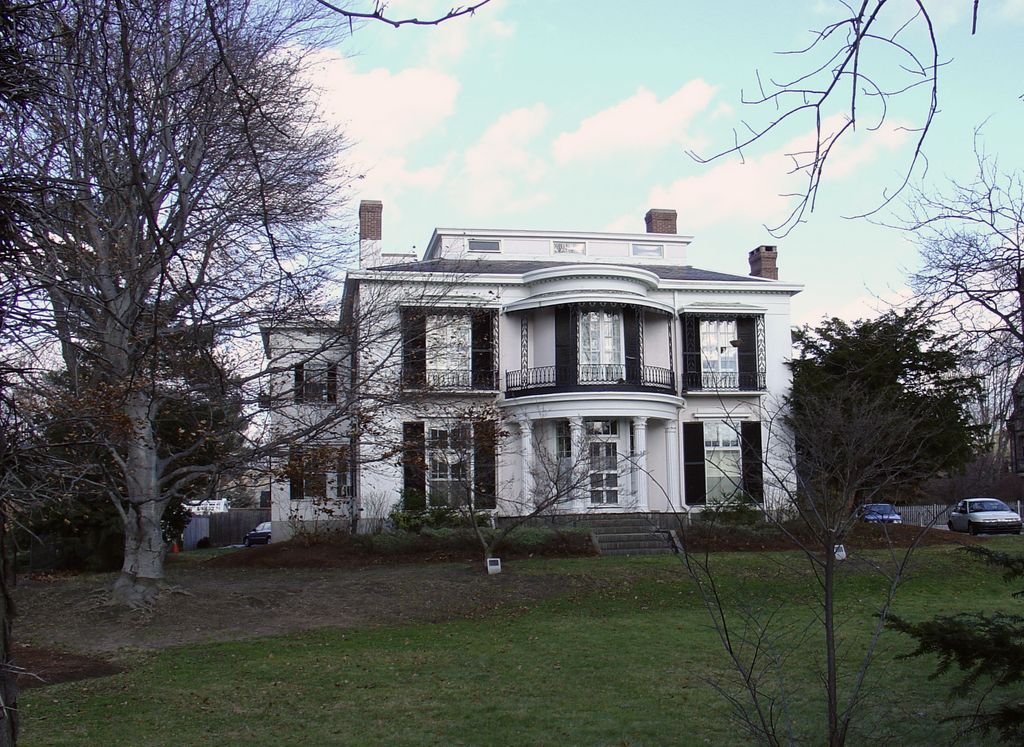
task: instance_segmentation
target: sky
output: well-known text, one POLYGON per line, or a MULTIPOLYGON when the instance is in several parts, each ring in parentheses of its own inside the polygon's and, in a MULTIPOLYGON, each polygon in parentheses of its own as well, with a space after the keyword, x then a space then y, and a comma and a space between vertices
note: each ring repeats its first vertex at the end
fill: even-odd
MULTIPOLYGON (((906 177, 929 92, 919 87, 889 101, 883 117, 876 98, 861 97, 857 130, 834 152, 812 213, 785 236, 775 237, 765 228, 783 223, 806 182, 786 155, 812 141, 814 114, 794 118, 742 152, 703 164, 689 154, 710 156, 732 144, 735 132, 772 122, 774 109, 743 103, 757 93, 759 81, 782 80, 808 67, 810 57, 777 54, 809 46, 814 31, 842 17, 843 6, 833 0, 683 2, 675 0, 494 0, 476 13, 435 27, 390 27, 376 22, 364 23, 334 49, 321 52, 314 76, 326 117, 346 132, 348 165, 358 176, 347 189, 352 217, 362 198, 383 201, 383 242, 387 250, 424 249, 435 227, 644 232, 644 214, 650 207, 677 209, 679 234, 693 235, 688 262, 696 267, 747 275, 747 251, 761 244, 778 245, 780 279, 806 286, 793 302, 793 323, 813 324, 825 317, 865 318, 908 296, 907 277, 920 260, 912 235, 894 228, 906 210, 898 198, 867 218, 855 218, 878 208, 906 177)), ((1024 81, 1019 62, 1024 46, 1024 0, 983 1, 976 35, 971 35, 971 0, 931 0, 928 4, 940 53, 939 106, 911 184, 931 192, 953 180, 968 181, 976 171, 975 142, 1007 170, 1024 166, 1024 81)), ((921 79, 901 71, 899 56, 879 45, 866 50, 862 67, 881 87, 902 88, 921 79)), ((387 13, 394 17, 436 17, 451 5, 437 0, 391 0, 387 13)), ((913 16, 911 0, 889 0, 886 29, 891 31, 913 16)), ((926 50, 926 28, 918 18, 899 37, 909 48, 926 50)), ((841 121, 845 99, 826 113, 826 128, 841 121)))

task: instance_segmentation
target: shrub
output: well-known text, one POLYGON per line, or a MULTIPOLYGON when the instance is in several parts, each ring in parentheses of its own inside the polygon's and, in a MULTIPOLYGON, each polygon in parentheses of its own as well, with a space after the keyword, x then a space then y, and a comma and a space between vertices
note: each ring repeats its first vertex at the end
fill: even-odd
POLYGON ((197 541, 196 545, 196 549, 208 549, 213 546, 210 539, 208 536, 204 536, 197 541))

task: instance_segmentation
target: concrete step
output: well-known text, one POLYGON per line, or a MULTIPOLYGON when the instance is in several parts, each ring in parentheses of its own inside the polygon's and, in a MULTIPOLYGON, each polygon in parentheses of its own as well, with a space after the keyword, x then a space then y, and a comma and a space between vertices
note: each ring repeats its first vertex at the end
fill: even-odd
POLYGON ((598 541, 603 544, 606 542, 643 542, 652 541, 667 542, 667 536, 656 534, 649 532, 639 532, 629 531, 618 533, 602 533, 598 534, 598 541))
POLYGON ((602 524, 596 527, 591 527, 589 530, 595 534, 615 534, 640 533, 649 534, 655 529, 645 522, 636 521, 634 522, 623 522, 619 524, 602 524))
POLYGON ((655 540, 647 541, 633 541, 615 542, 616 541, 599 543, 602 552, 612 549, 647 549, 670 548, 669 543, 655 540))
POLYGON ((662 555, 671 554, 672 550, 666 547, 663 548, 624 549, 616 548, 606 550, 602 548, 602 555, 613 556, 657 555, 662 555))

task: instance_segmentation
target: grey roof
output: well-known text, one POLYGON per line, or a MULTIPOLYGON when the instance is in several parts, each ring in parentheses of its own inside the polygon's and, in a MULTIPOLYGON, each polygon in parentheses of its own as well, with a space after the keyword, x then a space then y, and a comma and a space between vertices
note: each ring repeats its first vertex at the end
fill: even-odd
MULTIPOLYGON (((521 274, 535 270, 559 266, 569 266, 584 265, 590 267, 599 267, 606 263, 568 263, 555 261, 533 260, 495 260, 477 259, 467 260, 436 259, 381 266, 371 269, 383 272, 411 272, 465 274, 521 274)), ((617 266, 625 266, 649 271, 666 280, 718 281, 739 282, 765 282, 764 279, 750 276, 739 276, 701 269, 690 266, 658 265, 628 265, 623 263, 617 266)))

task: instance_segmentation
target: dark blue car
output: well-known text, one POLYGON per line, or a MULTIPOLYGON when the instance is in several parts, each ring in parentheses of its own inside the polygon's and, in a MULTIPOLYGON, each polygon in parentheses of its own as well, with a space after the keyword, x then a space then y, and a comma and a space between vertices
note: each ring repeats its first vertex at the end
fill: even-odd
POLYGON ((898 524, 902 523, 902 517, 896 511, 892 504, 884 503, 872 503, 870 504, 864 504, 860 509, 861 519, 866 522, 873 523, 894 523, 898 524))
POLYGON ((271 532, 272 522, 263 522, 258 525, 252 530, 246 534, 243 540, 243 545, 247 547, 259 544, 269 544, 271 540, 271 532))

